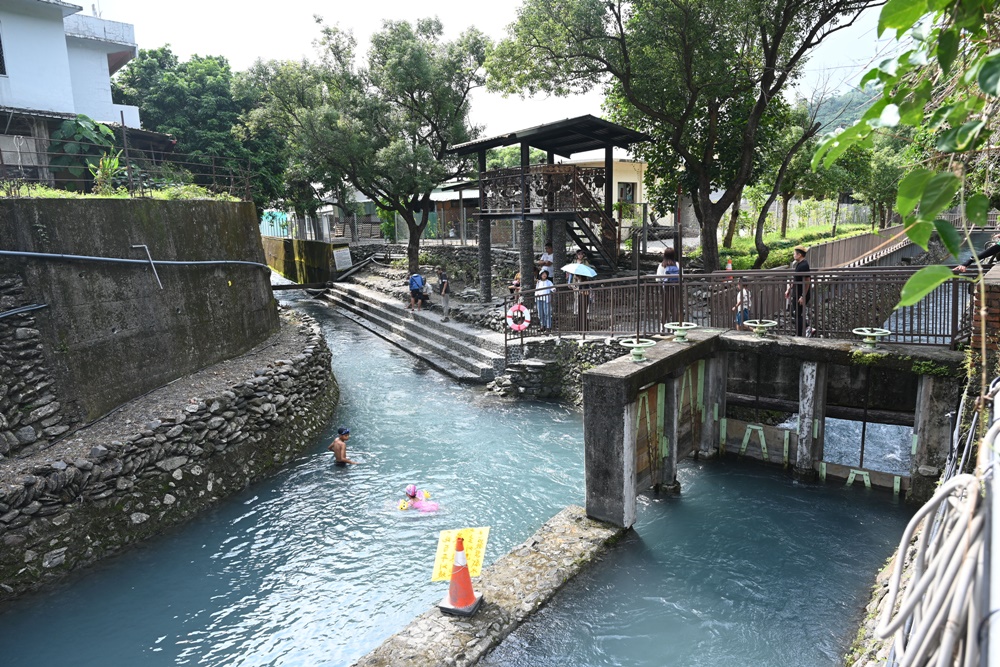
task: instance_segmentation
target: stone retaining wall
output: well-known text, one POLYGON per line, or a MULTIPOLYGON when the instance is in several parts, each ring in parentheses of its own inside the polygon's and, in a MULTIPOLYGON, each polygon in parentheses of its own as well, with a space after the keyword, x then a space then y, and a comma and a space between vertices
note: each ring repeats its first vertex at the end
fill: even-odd
MULTIPOLYGON (((54 447, 34 457, 30 465, 10 460, 0 483, 0 601, 39 586, 191 518, 202 509, 239 490, 293 458, 320 433, 329 420, 340 393, 331 371, 331 354, 315 322, 304 317, 299 324, 284 324, 301 327, 304 341, 299 354, 260 365, 253 375, 221 392, 173 404, 158 418, 139 426, 131 435, 94 444, 78 455, 46 456, 54 447)), ((85 429, 74 434, 74 439, 87 433, 85 429)))
MULTIPOLYGON (((865 615, 862 620, 854 642, 845 657, 844 664, 848 667, 879 667, 886 663, 892 646, 892 638, 881 639, 876 636, 874 631, 886 605, 890 579, 900 554, 898 549, 878 574, 872 589, 871 598, 864 611, 865 615)), ((914 568, 914 556, 916 552, 916 543, 922 528, 916 532, 907 550, 901 581, 902 590, 906 589, 912 579, 914 568)))
POLYGON ((558 590, 623 535, 625 531, 587 518, 582 507, 569 506, 551 519, 530 538, 482 572, 482 576, 473 582, 474 590, 483 593, 483 604, 472 618, 459 618, 444 615, 436 608, 422 614, 401 631, 356 663, 356 667, 461 667, 474 665, 514 630, 551 600, 558 590))
MULTIPOLYGON (((67 431, 77 420, 66 414, 54 393, 55 382, 46 364, 35 316, 41 311, 37 310, 0 318, 0 459, 17 454, 31 447, 41 448, 67 431)), ((27 305, 22 278, 15 275, 0 275, 0 312, 6 312, 27 305)))
POLYGON ((502 396, 510 396, 527 399, 544 398, 561 398, 577 405, 582 405, 582 372, 630 353, 615 338, 601 339, 580 339, 576 337, 531 340, 525 343, 523 361, 508 364, 506 373, 487 385, 487 389, 502 396))

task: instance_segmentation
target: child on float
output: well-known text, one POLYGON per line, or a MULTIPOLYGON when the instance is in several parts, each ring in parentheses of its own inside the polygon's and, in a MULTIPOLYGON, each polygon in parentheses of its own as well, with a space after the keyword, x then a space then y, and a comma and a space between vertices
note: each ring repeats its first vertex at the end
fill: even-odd
POLYGON ((439 508, 438 503, 430 501, 430 492, 418 489, 415 484, 409 484, 404 491, 405 497, 399 502, 399 510, 415 509, 421 512, 436 512, 439 508))

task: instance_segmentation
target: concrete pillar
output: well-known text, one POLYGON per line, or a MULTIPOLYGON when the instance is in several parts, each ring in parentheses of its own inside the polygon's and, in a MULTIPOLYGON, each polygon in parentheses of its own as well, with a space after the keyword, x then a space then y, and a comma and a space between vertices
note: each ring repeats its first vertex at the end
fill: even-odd
POLYGON ((911 483, 907 495, 907 501, 924 502, 932 496, 936 488, 937 481, 944 467, 952 438, 952 423, 948 413, 956 409, 960 387, 954 379, 923 375, 919 379, 915 415, 914 436, 916 440, 916 448, 910 464, 911 483))
POLYGON ((534 289, 534 235, 533 231, 534 223, 532 219, 527 219, 518 221, 518 234, 519 270, 521 274, 521 278, 522 290, 534 289))
POLYGON ((672 377, 664 381, 665 394, 661 451, 663 456, 661 466, 661 488, 668 493, 680 493, 680 485, 676 478, 677 472, 677 464, 680 410, 680 395, 683 371, 679 377, 672 377))
POLYGON ((712 458, 718 455, 721 432, 721 421, 726 415, 726 381, 728 370, 728 354, 723 352, 706 359, 705 372, 705 391, 703 417, 698 453, 699 458, 712 458))
MULTIPOLYGON (((488 304, 492 299, 491 291, 492 271, 491 242, 491 224, 488 218, 480 217, 478 221, 478 258, 480 285, 480 295, 483 302, 488 304)), ((484 179, 486 172, 486 151, 481 149, 478 153, 478 172, 480 179, 484 179)), ((479 191, 479 205, 482 212, 485 208, 485 198, 484 189, 481 184, 479 191)))
POLYGON ((555 284, 561 284, 565 282, 565 274, 559 269, 567 263, 566 250, 567 236, 565 220, 558 219, 552 221, 551 237, 553 244, 553 264, 554 274, 551 278, 555 284))
POLYGON ((794 478, 802 480, 815 480, 818 474, 814 464, 823 459, 823 448, 825 428, 824 423, 826 400, 827 368, 825 363, 815 362, 803 362, 800 369, 799 392, 799 416, 797 453, 793 473, 794 478))
POLYGON ((602 378, 586 378, 583 385, 586 484, 586 511, 588 516, 621 527, 631 527, 636 521, 635 453, 637 401, 628 401, 625 384, 617 381, 602 382, 602 378))

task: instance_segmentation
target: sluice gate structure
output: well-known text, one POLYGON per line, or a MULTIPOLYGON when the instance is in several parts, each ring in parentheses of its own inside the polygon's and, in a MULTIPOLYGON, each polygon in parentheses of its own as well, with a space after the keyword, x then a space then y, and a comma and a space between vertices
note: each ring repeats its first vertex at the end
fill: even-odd
POLYGON ((626 528, 636 521, 636 495, 654 486, 678 493, 677 463, 688 457, 708 458, 735 455, 789 468, 798 479, 835 481, 881 488, 905 494, 908 501, 922 502, 931 496, 949 450, 952 425, 950 414, 955 408, 964 381, 963 354, 943 348, 887 345, 872 351, 846 341, 777 337, 759 338, 751 334, 705 330, 688 334, 688 342, 676 342, 666 337, 646 352, 647 360, 636 364, 626 356, 585 372, 583 380, 587 515, 626 528), (857 466, 827 461, 824 455, 826 417, 839 417, 874 423, 913 425, 909 474, 894 474, 865 466, 863 449, 857 466), (774 410, 798 414, 796 428, 784 428, 763 423, 755 415, 774 410))

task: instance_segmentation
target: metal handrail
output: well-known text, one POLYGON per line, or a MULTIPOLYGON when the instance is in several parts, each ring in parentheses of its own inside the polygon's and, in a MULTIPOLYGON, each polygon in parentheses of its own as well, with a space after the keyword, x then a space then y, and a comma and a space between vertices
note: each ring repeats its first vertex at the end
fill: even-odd
MULTIPOLYGON (((811 295, 804 311, 805 327, 825 338, 854 340, 854 328, 878 326, 893 332, 886 342, 953 347, 970 333, 973 298, 967 281, 956 278, 941 285, 918 304, 894 310, 902 287, 918 267, 870 267, 811 270, 811 295)), ((735 330, 736 273, 717 273, 680 275, 675 282, 651 275, 579 282, 574 285, 557 285, 550 297, 553 325, 546 334, 596 336, 652 335, 663 332, 665 322, 690 321, 704 327, 735 330)), ((745 271, 751 296, 751 318, 776 320, 775 334, 796 335, 797 331, 796 312, 784 293, 801 275, 789 270, 745 271)), ((522 332, 505 331, 507 341, 542 335, 534 302, 534 289, 524 289, 504 300, 505 312, 518 301, 533 311, 532 323, 522 332)))

